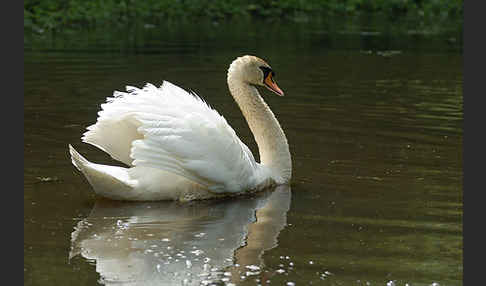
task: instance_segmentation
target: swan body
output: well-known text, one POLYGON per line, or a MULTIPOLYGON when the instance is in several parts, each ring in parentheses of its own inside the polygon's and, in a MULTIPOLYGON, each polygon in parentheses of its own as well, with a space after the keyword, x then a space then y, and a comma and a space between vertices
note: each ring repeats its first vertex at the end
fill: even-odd
POLYGON ((258 145, 261 162, 257 162, 249 149, 239 138, 223 116, 213 109, 194 93, 190 93, 165 80, 159 88, 147 83, 142 89, 127 86, 126 92, 115 92, 101 107, 96 123, 88 127, 82 138, 83 142, 93 145, 106 152, 113 158, 127 165, 129 167, 110 166, 90 162, 69 145, 72 162, 76 168, 82 172, 97 194, 111 199, 144 201, 163 200, 190 200, 237 195, 261 190, 271 186, 290 183, 291 175, 291 159, 287 140, 283 131, 273 113, 261 97, 256 86, 264 86, 279 95, 284 95, 273 79, 274 73, 266 62, 254 56, 242 56, 233 61, 228 70, 227 81, 230 92, 246 119, 258 145))

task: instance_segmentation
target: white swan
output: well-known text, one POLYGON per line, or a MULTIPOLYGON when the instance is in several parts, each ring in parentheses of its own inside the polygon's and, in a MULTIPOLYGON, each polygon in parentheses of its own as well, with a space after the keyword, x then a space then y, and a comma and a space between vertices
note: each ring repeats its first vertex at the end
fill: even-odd
POLYGON ((261 163, 257 163, 248 147, 238 138, 235 132, 222 116, 196 95, 165 81, 159 89, 149 83, 142 89, 127 86, 127 93, 115 91, 112 97, 103 105, 96 123, 88 127, 82 138, 83 142, 91 144, 106 152, 113 158, 126 164, 128 168, 91 163, 79 154, 73 147, 69 145, 72 163, 82 172, 97 194, 111 199, 144 201, 157 200, 179 200, 183 201, 233 195, 257 191, 273 185, 288 184, 291 178, 291 158, 286 137, 276 118, 262 98, 255 86, 263 86, 283 97, 283 91, 278 87, 273 78, 275 74, 267 63, 258 57, 246 55, 238 58, 232 62, 228 70, 227 81, 230 92, 246 119, 258 145, 261 163))

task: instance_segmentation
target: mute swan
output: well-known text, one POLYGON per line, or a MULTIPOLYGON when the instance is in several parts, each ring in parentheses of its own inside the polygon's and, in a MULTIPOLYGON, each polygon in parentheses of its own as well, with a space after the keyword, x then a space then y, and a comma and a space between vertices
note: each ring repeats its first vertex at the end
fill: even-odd
POLYGON ((69 144, 69 150, 72 162, 77 169, 82 172, 97 194, 115 200, 147 201, 160 200, 177 200, 184 201, 242 194, 261 190, 274 185, 288 184, 291 178, 291 158, 286 137, 278 121, 257 90, 256 86, 264 86, 281 97, 285 95, 273 79, 275 74, 267 63, 258 57, 246 55, 235 59, 228 68, 227 83, 231 94, 243 113, 258 145, 261 163, 256 162, 250 150, 237 136, 235 132, 223 117, 194 93, 190 93, 166 81, 158 88, 151 84, 146 84, 142 89, 126 86, 127 93, 115 91, 102 106, 96 123, 88 127, 82 138, 83 142, 93 145, 106 152, 113 158, 129 166, 128 168, 91 163, 82 156, 69 144))

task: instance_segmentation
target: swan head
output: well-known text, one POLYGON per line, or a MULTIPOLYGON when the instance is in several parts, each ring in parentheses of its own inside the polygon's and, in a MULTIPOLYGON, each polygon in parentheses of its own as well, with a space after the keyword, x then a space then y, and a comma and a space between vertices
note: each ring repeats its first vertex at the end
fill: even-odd
POLYGON ((279 88, 274 79, 275 73, 272 69, 269 64, 262 59, 255 56, 245 55, 246 56, 239 57, 233 61, 228 70, 228 78, 233 77, 237 78, 242 81, 252 85, 259 86, 265 86, 266 88, 280 96, 284 96, 284 92, 279 88))

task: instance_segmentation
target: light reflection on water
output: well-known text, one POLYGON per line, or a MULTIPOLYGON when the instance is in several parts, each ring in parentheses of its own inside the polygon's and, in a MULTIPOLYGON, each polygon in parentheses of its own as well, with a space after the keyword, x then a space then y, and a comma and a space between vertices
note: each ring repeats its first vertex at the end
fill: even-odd
POLYGON ((78 222, 72 234, 70 258, 80 255, 96 264, 96 270, 100 275, 102 284, 109 285, 196 285, 220 282, 227 283, 235 283, 250 276, 260 276, 264 263, 262 256, 265 251, 277 246, 277 237, 286 224, 286 214, 290 207, 291 193, 289 186, 280 186, 275 189, 252 198, 243 198, 236 200, 182 204, 174 202, 140 203, 121 203, 103 200, 98 200, 88 217, 78 222))

